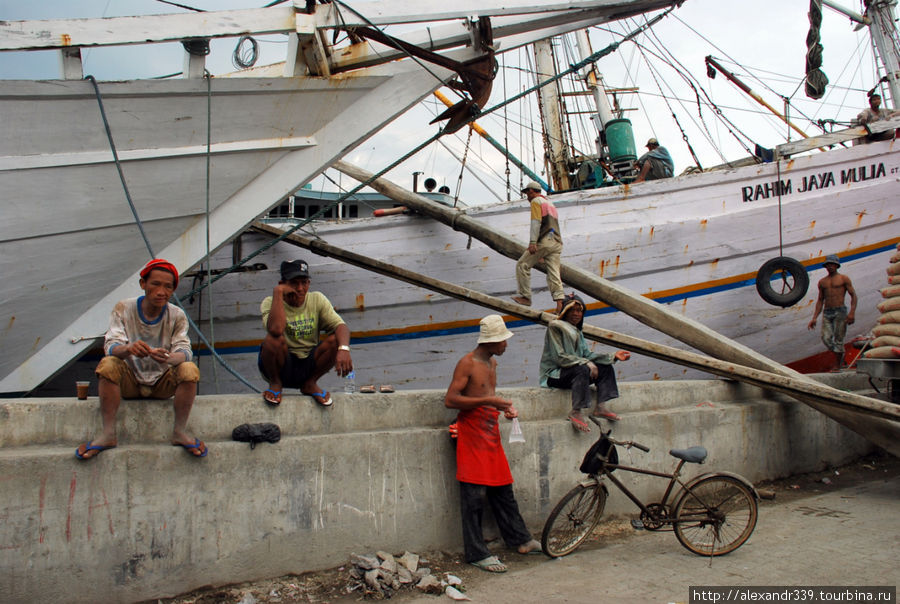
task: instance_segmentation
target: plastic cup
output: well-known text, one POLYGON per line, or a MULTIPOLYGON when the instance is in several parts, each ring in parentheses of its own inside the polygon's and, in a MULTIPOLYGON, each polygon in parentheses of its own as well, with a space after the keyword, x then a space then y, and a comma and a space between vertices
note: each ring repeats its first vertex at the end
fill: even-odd
POLYGON ((86 400, 88 397, 88 393, 90 382, 88 381, 76 381, 76 385, 77 397, 80 400, 86 400))

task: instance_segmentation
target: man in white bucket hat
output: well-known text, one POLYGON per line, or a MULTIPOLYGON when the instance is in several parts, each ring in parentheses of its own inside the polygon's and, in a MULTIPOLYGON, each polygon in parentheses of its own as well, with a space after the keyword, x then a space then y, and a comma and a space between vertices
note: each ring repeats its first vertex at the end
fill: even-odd
POLYGON ((518 414, 511 401, 495 395, 497 356, 503 355, 507 347, 507 340, 514 335, 507 329, 501 315, 488 315, 481 320, 477 347, 462 358, 457 365, 445 397, 445 407, 460 410, 457 419, 457 479, 459 483, 465 560, 487 572, 503 573, 508 569, 485 545, 481 522, 486 499, 490 504, 499 530, 508 547, 517 549, 520 554, 540 553, 541 547, 528 531, 519 511, 512 489, 513 480, 501 442, 498 421, 501 410, 507 419, 514 419, 518 414))

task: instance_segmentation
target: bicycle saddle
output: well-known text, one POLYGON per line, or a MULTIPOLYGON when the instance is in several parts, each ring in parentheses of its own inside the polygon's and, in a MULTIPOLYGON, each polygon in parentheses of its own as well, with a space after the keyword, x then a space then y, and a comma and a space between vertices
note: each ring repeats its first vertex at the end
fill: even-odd
POLYGON ((703 463, 708 454, 707 450, 701 446, 694 446, 686 449, 672 449, 669 451, 670 455, 690 463, 703 463))

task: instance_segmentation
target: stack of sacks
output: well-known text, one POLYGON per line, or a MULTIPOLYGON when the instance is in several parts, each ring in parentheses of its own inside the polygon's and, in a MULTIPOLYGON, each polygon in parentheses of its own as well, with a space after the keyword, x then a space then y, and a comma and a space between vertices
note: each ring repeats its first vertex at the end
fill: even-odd
MULTIPOLYGON (((887 271, 889 285, 881 290, 882 296, 886 299, 876 306, 881 314, 878 320, 878 324, 873 330, 874 339, 871 344, 872 348, 863 354, 867 358, 900 359, 900 251, 891 257, 891 263, 887 271)), ((900 244, 896 247, 900 250, 900 244)))

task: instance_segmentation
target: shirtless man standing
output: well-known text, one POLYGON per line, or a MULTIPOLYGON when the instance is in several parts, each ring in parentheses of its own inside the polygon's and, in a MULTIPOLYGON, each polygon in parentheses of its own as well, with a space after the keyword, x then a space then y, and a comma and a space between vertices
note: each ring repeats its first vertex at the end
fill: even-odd
POLYGON ((485 545, 482 528, 482 517, 485 499, 489 502, 501 534, 508 547, 517 549, 520 554, 540 553, 541 547, 528 531, 519 511, 512 489, 513 480, 501 442, 498 419, 501 410, 507 419, 515 418, 518 414, 511 401, 495 395, 497 361, 492 357, 502 355, 507 347, 507 340, 514 334, 507 329, 500 315, 489 315, 480 321, 480 334, 476 349, 466 354, 457 364, 445 398, 445 407, 459 410, 457 421, 457 478, 459 482, 465 560, 483 570, 498 573, 506 572, 507 568, 485 545))
POLYGON ((813 317, 808 325, 808 329, 813 330, 816 326, 816 322, 819 312, 823 312, 822 340, 828 350, 832 351, 835 355, 835 364, 832 371, 837 371, 843 366, 844 350, 843 342, 847 325, 853 324, 855 320, 855 311, 857 304, 857 296, 849 277, 838 273, 840 262, 837 255, 832 254, 827 256, 823 266, 829 274, 818 282, 818 297, 813 317), (844 304, 845 294, 850 294, 850 309, 848 313, 844 304))

